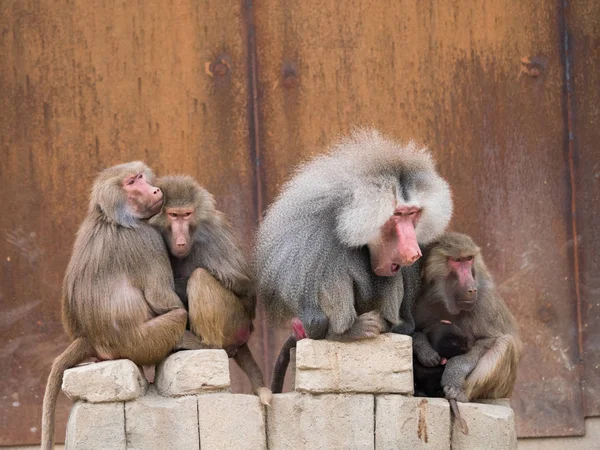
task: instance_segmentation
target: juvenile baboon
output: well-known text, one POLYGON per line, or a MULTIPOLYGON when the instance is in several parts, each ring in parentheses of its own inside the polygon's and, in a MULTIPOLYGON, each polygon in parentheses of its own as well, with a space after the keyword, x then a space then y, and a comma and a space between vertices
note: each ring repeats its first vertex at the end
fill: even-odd
MULTIPOLYGON (((416 357, 413 360, 413 367, 415 390, 415 396, 440 397, 444 397, 444 393, 441 385, 441 380, 445 366, 448 360, 456 356, 466 353, 469 349, 469 343, 466 335, 460 328, 448 321, 443 320, 425 328, 422 332, 426 337, 428 342, 431 346, 441 357, 440 365, 433 367, 426 367, 419 363, 416 357)), ((456 399, 450 399, 449 402, 454 415, 454 421, 457 429, 465 434, 468 434, 468 427, 466 422, 460 414, 456 399)))
MULTIPOLYGON (((283 349, 289 349, 294 340, 306 336, 315 339, 351 340, 375 337, 383 330, 400 322, 399 314, 403 293, 401 276, 396 276, 402 266, 410 265, 422 255, 418 244, 427 244, 443 232, 451 216, 452 202, 448 184, 436 173, 430 153, 412 143, 403 146, 385 138, 375 131, 357 131, 334 146, 328 154, 317 157, 300 167, 268 210, 259 228, 255 256, 259 296, 273 320, 280 322, 296 317, 296 332, 283 349)), ((280 368, 276 367, 272 387, 282 382, 280 368)))
POLYGON ((423 264, 423 291, 416 304, 415 316, 417 332, 413 336, 414 351, 420 363, 427 367, 440 365, 441 356, 431 345, 422 330, 442 320, 451 321, 466 334, 470 349, 467 353, 449 359, 445 367, 441 381, 446 398, 464 402, 481 398, 498 398, 510 396, 514 386, 521 347, 515 320, 502 299, 498 294, 478 248, 471 238, 463 234, 447 232, 426 249, 423 264))
POLYGON ((169 248, 171 264, 177 284, 188 305, 191 331, 200 338, 206 347, 225 349, 247 375, 254 391, 260 397, 262 404, 270 404, 272 396, 271 391, 265 387, 262 373, 247 344, 252 329, 256 303, 250 271, 241 249, 231 230, 230 226, 222 213, 216 210, 213 196, 189 176, 166 176, 156 181, 165 194, 165 200, 162 212, 151 219, 151 224, 160 230, 169 248))
MULTIPOLYGON (((163 194, 159 188, 153 186, 153 174, 143 162, 131 162, 109 168, 101 172, 94 183, 87 215, 79 229, 64 280, 62 292, 62 317, 64 328, 73 341, 65 351, 54 360, 48 380, 43 405, 42 432, 42 449, 51 449, 53 445, 55 404, 61 385, 63 372, 88 357, 103 359, 127 358, 139 365, 154 364, 165 358, 174 347, 182 345, 187 315, 182 303, 175 293, 172 273, 164 243, 159 233, 146 223, 146 219, 159 212, 162 206, 163 194)), ((190 340, 196 337, 189 333, 190 340)))
POLYGON ((441 321, 431 325, 421 332, 425 335, 429 344, 441 357, 440 365, 432 367, 427 367, 421 364, 415 356, 413 362, 413 366, 415 389, 415 395, 431 397, 444 397, 444 393, 441 385, 441 377, 447 360, 455 356, 466 353, 469 349, 469 344, 466 334, 454 324, 447 321, 441 321))

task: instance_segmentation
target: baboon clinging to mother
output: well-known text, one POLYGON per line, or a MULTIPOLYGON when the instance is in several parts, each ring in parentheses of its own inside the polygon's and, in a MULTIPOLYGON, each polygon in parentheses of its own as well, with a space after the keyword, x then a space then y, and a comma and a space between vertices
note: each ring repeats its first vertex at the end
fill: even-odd
MULTIPOLYGON (((258 232, 255 256, 258 293, 271 318, 280 322, 292 318, 296 336, 291 337, 283 348, 286 353, 297 338, 348 340, 374 337, 382 331, 400 324, 400 307, 404 293, 400 268, 411 264, 422 255, 418 244, 427 244, 439 236, 448 224, 453 209, 449 185, 436 173, 430 153, 412 143, 402 146, 383 137, 375 131, 358 131, 334 146, 328 154, 317 157, 299 168, 267 212, 258 232)), ((273 376, 272 391, 278 391, 283 381, 287 355, 281 355, 273 376)))
MULTIPOLYGON (((444 397, 441 381, 446 363, 448 359, 464 354, 469 351, 469 340, 466 334, 458 327, 454 324, 446 320, 442 320, 426 327, 421 332, 427 342, 441 357, 440 365, 429 367, 423 366, 415 356, 413 359, 413 368, 415 391, 415 396, 444 397)), ((461 414, 456 399, 449 399, 449 403, 454 415, 454 423, 458 430, 465 434, 468 434, 468 426, 461 414)))
POLYGON ((183 288, 181 293, 188 305, 191 331, 201 339, 203 345, 209 348, 224 348, 247 375, 254 391, 260 397, 262 404, 271 404, 272 392, 264 386, 263 375, 247 344, 253 325, 256 304, 253 283, 246 259, 223 214, 216 210, 213 196, 190 176, 163 176, 156 183, 164 191, 165 201, 161 213, 153 217, 149 222, 160 230, 167 244, 176 283, 183 288))
POLYGON ((468 352, 449 359, 444 369, 441 382, 446 398, 464 402, 481 398, 498 398, 510 396, 514 386, 521 347, 515 320, 506 305, 498 294, 478 248, 471 238, 463 234, 447 232, 426 250, 423 263, 424 289, 416 304, 415 317, 417 331, 413 337, 414 352, 420 363, 428 368, 441 364, 441 357, 433 348, 422 330, 442 320, 450 321, 460 328, 467 338, 470 348, 468 352))
POLYGON ((163 192, 153 185, 153 174, 147 166, 140 162, 131 162, 106 169, 99 174, 93 185, 88 212, 78 232, 64 280, 62 294, 62 316, 64 328, 73 341, 65 351, 54 360, 48 380, 43 403, 42 432, 42 450, 50 450, 53 445, 55 407, 64 371, 88 357, 103 359, 127 358, 139 365, 150 365, 160 362, 175 348, 197 348, 197 338, 186 330, 187 312, 175 292, 172 272, 162 236, 144 220, 160 212, 163 201, 163 192))

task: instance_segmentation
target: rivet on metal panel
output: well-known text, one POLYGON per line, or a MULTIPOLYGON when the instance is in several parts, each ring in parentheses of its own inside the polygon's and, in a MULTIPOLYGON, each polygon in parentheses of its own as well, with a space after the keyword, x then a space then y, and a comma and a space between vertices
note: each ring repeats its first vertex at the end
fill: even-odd
POLYGON ((214 73, 221 76, 226 74, 228 70, 228 68, 225 64, 221 63, 217 63, 214 67, 213 72, 214 73))
POLYGON ((545 67, 544 61, 537 57, 524 57, 520 59, 521 65, 521 73, 524 73, 532 77, 539 77, 542 73, 545 67))
POLYGON ((550 305, 546 305, 539 308, 538 312, 538 316, 541 322, 546 323, 552 323, 552 322, 555 317, 555 315, 552 310, 550 305))
POLYGON ((292 67, 285 67, 283 70, 283 84, 285 88, 290 89, 291 89, 297 86, 299 81, 298 76, 295 69, 292 67))
POLYGON ((216 76, 222 76, 226 75, 231 68, 231 66, 226 58, 218 58, 214 61, 205 63, 205 73, 212 77, 216 76))

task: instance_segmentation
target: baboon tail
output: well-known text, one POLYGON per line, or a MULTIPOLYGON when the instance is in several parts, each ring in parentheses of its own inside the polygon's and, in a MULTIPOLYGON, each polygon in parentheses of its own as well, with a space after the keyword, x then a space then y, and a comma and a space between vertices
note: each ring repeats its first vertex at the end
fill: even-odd
POLYGON ((85 358, 94 354, 93 349, 85 339, 81 338, 76 338, 65 351, 54 360, 48 380, 43 401, 41 450, 52 450, 54 442, 55 412, 56 403, 61 387, 63 375, 64 371, 74 366, 85 358))
POLYGON ((516 377, 517 364, 519 359, 520 351, 520 344, 517 338, 510 334, 506 334, 497 338, 491 348, 482 356, 477 365, 466 380, 465 389, 469 399, 488 398, 497 398, 508 397, 512 392, 516 377))
POLYGON ((283 386, 285 376, 290 359, 290 353, 291 349, 296 347, 297 339, 293 333, 286 341, 282 347, 274 366, 271 383, 271 391, 274 393, 281 393, 283 386))
POLYGON ((468 425, 466 421, 462 416, 459 409, 456 399, 450 399, 449 402, 454 418, 454 425, 456 429, 465 435, 469 435, 469 430, 468 425))

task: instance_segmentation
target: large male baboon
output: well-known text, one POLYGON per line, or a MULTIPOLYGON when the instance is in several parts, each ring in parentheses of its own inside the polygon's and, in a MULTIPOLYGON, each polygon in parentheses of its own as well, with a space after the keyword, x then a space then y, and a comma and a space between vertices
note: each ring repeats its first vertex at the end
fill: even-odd
POLYGON ((469 352, 449 359, 444 369, 441 382, 446 398, 464 402, 481 398, 497 398, 510 396, 514 386, 521 347, 515 320, 498 293, 477 246, 468 235, 447 232, 426 249, 423 264, 423 291, 416 304, 415 317, 417 331, 413 337, 414 352, 420 363, 427 367, 433 367, 440 364, 441 358, 422 331, 441 320, 450 321, 462 330, 469 342, 469 352))
POLYGON ((65 351, 54 360, 49 377, 44 398, 42 425, 42 449, 49 450, 53 445, 55 404, 64 371, 88 357, 103 359, 127 358, 139 365, 154 364, 162 360, 176 347, 195 348, 193 344, 197 339, 191 332, 184 336, 187 318, 187 313, 174 290, 173 277, 166 248, 160 233, 146 223, 147 219, 160 211, 163 200, 163 192, 152 184, 154 175, 143 162, 131 162, 109 168, 100 173, 94 183, 87 215, 79 229, 63 284, 62 301, 62 314, 64 328, 73 341, 65 351), (192 347, 185 346, 186 340, 191 340, 192 347))
MULTIPOLYGON (((449 186, 436 172, 430 153, 412 143, 403 146, 385 138, 375 131, 357 131, 334 146, 328 154, 317 157, 299 168, 267 212, 259 229, 255 253, 255 261, 259 296, 273 320, 280 321, 293 318, 296 334, 283 348, 287 352, 293 340, 305 336, 316 339, 350 340, 374 337, 391 325, 398 325, 403 292, 400 268, 411 264, 422 255, 418 244, 426 244, 442 233, 450 220, 452 204, 449 186)), ((272 387, 275 391, 282 381, 280 371, 277 367, 272 387)), ((406 332, 413 332, 408 326, 406 332)))
POLYGON ((190 176, 165 176, 156 181, 165 194, 165 201, 162 212, 151 219, 151 223, 160 230, 168 246, 176 283, 182 292, 178 292, 188 304, 190 328, 200 338, 204 346, 225 349, 248 376, 254 391, 264 404, 269 404, 272 397, 270 390, 264 386, 263 375, 247 344, 253 326, 252 321, 255 316, 255 299, 254 288, 249 268, 240 246, 223 214, 216 210, 213 196, 190 176))

